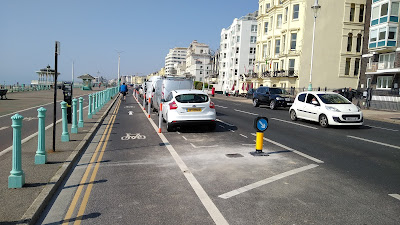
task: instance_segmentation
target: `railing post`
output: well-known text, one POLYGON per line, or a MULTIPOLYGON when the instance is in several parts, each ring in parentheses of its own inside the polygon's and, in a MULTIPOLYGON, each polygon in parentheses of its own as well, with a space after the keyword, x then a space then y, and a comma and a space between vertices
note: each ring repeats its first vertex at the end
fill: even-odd
POLYGON ((62 114, 62 130, 61 141, 64 142, 69 142, 70 139, 68 131, 67 116, 67 103, 64 101, 63 101, 59 104, 61 104, 62 114))
POLYGON ((47 154, 45 150, 45 123, 46 111, 48 111, 44 108, 42 107, 38 109, 37 108, 38 114, 38 148, 36 152, 35 159, 35 164, 46 164, 47 162, 47 154))
POLYGON ((92 96, 90 93, 88 96, 89 105, 88 106, 88 118, 91 119, 92 117, 92 96))
POLYGON ((77 101, 78 101, 75 97, 72 101, 72 122, 71 133, 76 133, 74 134, 78 133, 77 118, 77 101))
POLYGON ((93 104, 93 114, 96 114, 97 112, 97 102, 98 98, 97 97, 97 93, 94 93, 93 96, 94 97, 93 104))
POLYGON ((11 117, 12 121, 13 135, 13 141, 12 162, 12 170, 10 171, 10 175, 8 178, 8 188, 22 188, 22 187, 25 183, 25 175, 22 169, 21 154, 21 133, 22 121, 24 117, 18 114, 15 114, 15 115, 11 117))
POLYGON ((79 118, 78 127, 80 128, 84 127, 83 114, 83 97, 80 97, 79 100, 79 118))

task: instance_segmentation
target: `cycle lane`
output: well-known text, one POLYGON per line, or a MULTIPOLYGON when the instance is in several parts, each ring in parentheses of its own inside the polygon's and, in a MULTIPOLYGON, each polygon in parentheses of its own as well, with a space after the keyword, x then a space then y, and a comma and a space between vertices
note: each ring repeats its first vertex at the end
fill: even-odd
MULTIPOLYGON (((127 98, 126 102, 122 101, 114 118, 109 119, 111 130, 103 129, 102 133, 107 134, 103 141, 106 145, 102 154, 99 150, 100 161, 97 172, 96 165, 92 164, 92 169, 87 176, 86 182, 79 181, 81 177, 85 175, 82 168, 79 169, 78 175, 74 182, 66 184, 63 189, 75 189, 75 194, 79 186, 85 186, 81 191, 81 195, 75 204, 72 215, 61 219, 60 215, 51 219, 45 220, 44 224, 67 221, 88 224, 106 224, 110 223, 117 224, 131 224, 133 220, 137 224, 146 224, 165 223, 169 224, 196 223, 209 224, 213 222, 172 157, 142 111, 141 107, 131 98, 127 98), (92 189, 87 194, 90 184, 92 189), (92 176, 95 170, 97 175, 92 176), (78 211, 84 212, 79 215, 78 211)), ((53 209, 64 212, 59 214, 66 214, 68 210, 65 206, 57 209, 54 204, 53 209)), ((73 196, 71 192, 67 201, 70 209, 73 196)), ((86 163, 82 162, 77 165, 91 165, 87 158, 86 163)), ((96 152, 93 147, 92 153, 96 152)))

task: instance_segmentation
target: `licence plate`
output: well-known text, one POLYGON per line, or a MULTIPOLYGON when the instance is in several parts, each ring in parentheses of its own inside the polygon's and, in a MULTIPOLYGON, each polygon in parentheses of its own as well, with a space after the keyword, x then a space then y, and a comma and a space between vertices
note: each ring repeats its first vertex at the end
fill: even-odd
POLYGON ((201 108, 189 108, 188 107, 187 112, 201 112, 201 108))
POLYGON ((287 105, 292 105, 294 103, 289 102, 291 103, 287 103, 287 105))
POLYGON ((359 119, 356 117, 347 117, 347 119, 345 120, 350 121, 356 121, 359 119))

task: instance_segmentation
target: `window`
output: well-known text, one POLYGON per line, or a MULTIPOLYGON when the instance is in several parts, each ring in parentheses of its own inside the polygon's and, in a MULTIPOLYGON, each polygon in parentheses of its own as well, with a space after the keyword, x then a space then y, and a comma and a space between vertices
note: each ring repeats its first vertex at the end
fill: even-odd
POLYGON ((278 40, 275 40, 275 54, 279 54, 280 50, 280 39, 276 39, 278 40))
POLYGON ((227 55, 225 54, 227 53, 224 53, 224 57, 225 59, 227 55))
POLYGON ((284 70, 284 60, 281 60, 281 70, 284 70))
POLYGON ((355 59, 355 63, 354 67, 355 65, 354 70, 354 76, 358 76, 359 72, 360 60, 361 59, 357 58, 355 59))
POLYGON ((267 49, 268 46, 267 45, 263 45, 263 58, 265 59, 268 55, 268 47, 267 49))
POLYGON ((256 43, 256 36, 251 36, 250 39, 250 43, 256 43))
POLYGON ((285 47, 286 39, 286 35, 283 35, 282 38, 282 52, 285 52, 285 47))
POLYGON ((270 3, 267 3, 266 6, 266 13, 267 11, 270 7, 270 3))
POLYGON ((267 34, 268 32, 268 22, 265 22, 264 25, 264 33, 267 34))
POLYGON ((347 51, 350 52, 352 51, 352 40, 353 34, 351 33, 349 33, 348 36, 347 51))
POLYGON ((225 39, 227 39, 227 36, 229 35, 225 34, 225 39))
POLYGON ((235 70, 235 75, 239 74, 238 73, 238 70, 236 68, 235 70))
POLYGON ((380 89, 390 89, 391 87, 393 77, 391 76, 378 76, 377 79, 377 87, 375 88, 380 89))
POLYGON ((257 49, 250 47, 250 54, 255 54, 255 50, 257 49))
POLYGON ((285 8, 285 13, 284 22, 287 22, 288 18, 288 7, 285 8))
POLYGON ((299 4, 295 4, 294 6, 293 4, 293 14, 292 19, 295 20, 299 18, 299 4))
POLYGON ((357 41, 356 52, 360 52, 361 50, 362 35, 360 34, 358 34, 357 37, 357 41))
POLYGON ((364 5, 362 4, 360 5, 359 18, 359 22, 363 22, 364 16, 364 5))
POLYGON ((251 25, 251 32, 257 32, 257 25, 251 25))
POLYGON ((396 39, 396 35, 397 29, 396 27, 389 27, 388 40, 394 40, 396 39))
POLYGON ((289 59, 289 65, 288 69, 289 71, 289 75, 293 75, 294 74, 295 66, 295 59, 289 59))
POLYGON ((346 58, 345 71, 345 75, 349 75, 350 68, 351 58, 346 58))
POLYGON ((387 16, 388 12, 388 3, 383 4, 381 5, 381 9, 380 16, 382 17, 383 16, 387 16))
POLYGON ((224 61, 223 66, 224 69, 226 67, 226 63, 224 61))
POLYGON ((241 28, 240 24, 237 24, 236 27, 236 31, 239 32, 240 32, 240 28, 241 28))
POLYGON ((379 15, 379 6, 377 6, 373 8, 372 11, 372 19, 370 20, 373 20, 378 19, 379 15))
POLYGON ((351 4, 350 13, 350 21, 354 21, 355 8, 355 4, 353 3, 351 4))
POLYGON ((235 59, 235 64, 238 64, 238 58, 235 59))
POLYGON ((249 65, 250 65, 254 64, 255 59, 249 59, 249 65))
POLYGON ((290 50, 296 50, 297 35, 297 33, 292 33, 291 36, 291 45, 290 50))
POLYGON ((240 36, 237 36, 236 41, 236 42, 240 42, 240 36))
POLYGON ((270 26, 272 27, 270 27, 272 30, 273 22, 273 16, 271 16, 270 19, 270 26))
POLYGON ((224 47, 226 50, 227 48, 227 44, 225 42, 224 47))
POLYGON ((377 40, 377 30, 371 30, 370 35, 370 42, 376 42, 377 40))
POLYGON ((304 94, 301 94, 298 96, 298 100, 302 102, 305 102, 306 94, 305 92, 304 94))
POLYGON ((380 28, 379 31, 379 40, 385 40, 386 36, 386 27, 382 28, 380 28))
POLYGON ((392 2, 391 5, 391 11, 390 15, 393 16, 398 16, 399 12, 399 2, 392 2))
POLYGON ((277 28, 281 28, 282 24, 282 14, 278 14, 277 17, 277 22, 276 26, 277 28))
POLYGON ((394 68, 394 62, 395 54, 393 53, 389 53, 391 54, 380 54, 379 57, 379 68, 377 69, 389 69, 394 68))
POLYGON ((269 56, 270 54, 270 53, 272 49, 271 47, 272 47, 271 45, 271 41, 268 41, 268 48, 267 51, 269 56))

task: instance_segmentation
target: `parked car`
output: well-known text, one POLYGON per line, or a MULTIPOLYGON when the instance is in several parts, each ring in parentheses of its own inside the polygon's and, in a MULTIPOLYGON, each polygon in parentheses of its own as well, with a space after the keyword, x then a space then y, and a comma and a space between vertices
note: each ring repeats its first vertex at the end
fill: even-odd
POLYGON ((210 130, 215 130, 216 126, 216 115, 215 106, 207 94, 200 90, 191 90, 187 89, 185 90, 175 90, 170 92, 166 99, 163 99, 162 114, 163 121, 167 123, 167 131, 173 131, 177 127, 187 124, 207 125, 210 130))
POLYGON ((253 99, 253 93, 254 93, 256 89, 251 88, 251 89, 248 90, 246 94, 246 98, 249 99, 253 99))
POLYGON ((258 107, 260 105, 269 105, 270 109, 275 109, 278 107, 289 107, 293 104, 294 98, 293 96, 292 96, 284 90, 280 88, 271 87, 267 87, 261 86, 253 93, 253 105, 254 107, 258 107))
POLYGON ((295 99, 294 103, 289 110, 291 120, 303 119, 313 121, 319 122, 322 127, 327 127, 330 125, 350 125, 361 126, 363 123, 363 114, 359 108, 341 95, 333 92, 326 92, 310 91, 308 92, 302 92, 297 95, 295 99))

